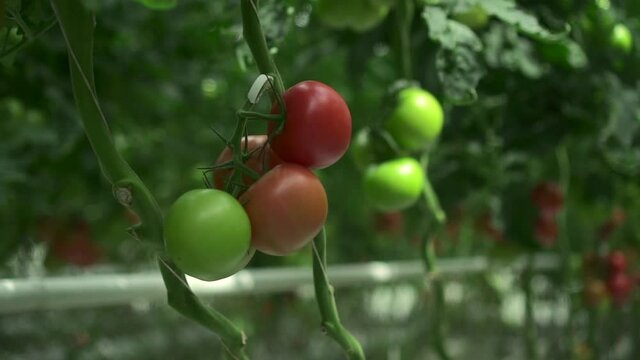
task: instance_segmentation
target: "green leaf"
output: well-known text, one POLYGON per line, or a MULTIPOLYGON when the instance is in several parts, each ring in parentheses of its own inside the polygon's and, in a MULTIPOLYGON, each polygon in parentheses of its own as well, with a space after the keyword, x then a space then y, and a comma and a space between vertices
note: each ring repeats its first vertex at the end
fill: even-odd
POLYGON ((430 38, 439 43, 441 47, 436 56, 436 66, 439 78, 442 83, 447 100, 456 104, 469 104, 476 100, 477 94, 475 89, 485 73, 484 67, 478 59, 479 53, 483 48, 482 42, 470 28, 462 24, 447 18, 447 14, 442 8, 433 6, 426 6, 422 15, 428 25, 430 38))
POLYGON ((502 21, 515 27, 521 32, 542 41, 559 41, 561 37, 565 36, 567 31, 557 34, 552 33, 541 25, 536 17, 518 8, 515 2, 508 0, 474 0, 473 2, 483 7, 489 14, 494 16, 502 21))

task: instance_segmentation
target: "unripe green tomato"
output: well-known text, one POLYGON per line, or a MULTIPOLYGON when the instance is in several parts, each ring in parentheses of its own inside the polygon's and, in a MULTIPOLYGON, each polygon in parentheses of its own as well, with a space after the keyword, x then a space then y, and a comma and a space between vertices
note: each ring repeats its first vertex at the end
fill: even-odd
POLYGON ((423 149, 435 141, 442 131, 444 116, 443 110, 438 100, 430 93, 422 89, 415 87, 411 87, 403 90, 398 94, 397 106, 384 124, 385 128, 399 145, 406 150, 414 151, 423 149))
POLYGON ((621 51, 628 54, 631 50, 633 45, 633 38, 631 33, 627 26, 623 24, 616 24, 613 28, 611 33, 610 42, 612 46, 621 51))
POLYGON ((346 1, 340 0, 317 0, 315 9, 321 21, 328 26, 339 29, 346 28, 350 28, 356 31, 361 32, 369 30, 382 22, 387 15, 390 7, 382 0, 350 0, 346 1))
POLYGON ((250 247, 251 229, 249 218, 243 207, 234 197, 220 190, 209 189, 190 190, 176 200, 167 214, 164 225, 164 231, 166 250, 171 259, 187 274, 205 281, 217 280, 231 275, 241 269, 251 258, 253 251, 250 247))
POLYGON ((473 29, 478 29, 482 28, 487 25, 489 20, 489 16, 485 10, 479 5, 476 5, 471 7, 464 11, 458 12, 453 14, 453 19, 459 22, 464 24, 473 29))
POLYGON ((376 210, 386 212, 396 211, 404 209, 414 204, 420 196, 425 186, 425 174, 419 162, 414 159, 409 157, 405 157, 384 162, 378 165, 372 166, 367 170, 364 180, 364 187, 365 193, 370 203, 376 210))

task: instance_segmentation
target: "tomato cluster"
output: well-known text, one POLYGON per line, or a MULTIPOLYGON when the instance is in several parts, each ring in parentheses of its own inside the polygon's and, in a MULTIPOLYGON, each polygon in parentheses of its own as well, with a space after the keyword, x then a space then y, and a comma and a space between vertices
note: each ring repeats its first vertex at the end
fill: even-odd
POLYGON ((537 240, 543 245, 548 246, 552 245, 557 241, 558 233, 558 225, 556 219, 557 214, 562 208, 564 204, 564 196, 559 186, 553 182, 545 181, 537 184, 533 189, 531 193, 531 199, 533 203, 538 210, 538 215, 535 224, 535 235, 537 240))
POLYGON ((591 306, 595 306, 599 305, 609 297, 616 305, 621 306, 628 300, 635 285, 634 277, 631 273, 630 262, 626 254, 622 251, 618 250, 614 250, 603 256, 599 256, 594 253, 589 253, 584 256, 583 261, 583 270, 585 277, 584 297, 587 304, 591 306))
MULTIPOLYGON (((316 81, 306 81, 295 85, 286 91, 283 96, 286 113, 283 127, 274 122, 269 125, 269 135, 246 136, 241 142, 241 158, 234 155, 235 148, 225 148, 218 157, 213 177, 214 189, 192 190, 182 195, 171 207, 165 221, 165 242, 168 255, 186 274, 210 281, 230 276, 247 265, 256 250, 271 255, 281 256, 291 254, 301 249, 321 231, 328 214, 328 199, 323 185, 311 169, 325 168, 339 160, 348 149, 351 136, 351 117, 347 104, 333 88, 316 81), (242 189, 234 192, 238 199, 223 190, 242 189), (251 170, 242 172, 239 165, 251 170), (241 170, 242 176, 234 175, 241 170)), ((274 105, 271 113, 280 114, 280 106, 274 105)))
POLYGON ((393 110, 383 123, 381 129, 364 128, 356 135, 352 148, 352 154, 357 166, 364 171, 364 190, 369 202, 379 212, 395 212, 406 208, 414 204, 422 193, 426 183, 426 177, 423 165, 409 155, 417 151, 425 151, 438 137, 442 129, 444 117, 442 107, 436 98, 428 92, 418 87, 408 87, 398 92, 393 110))

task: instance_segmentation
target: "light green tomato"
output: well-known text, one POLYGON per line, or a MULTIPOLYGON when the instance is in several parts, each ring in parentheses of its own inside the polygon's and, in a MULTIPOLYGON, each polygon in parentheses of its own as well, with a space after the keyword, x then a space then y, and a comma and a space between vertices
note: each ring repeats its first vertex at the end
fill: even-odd
POLYGON ((327 26, 340 29, 347 28, 360 32, 369 30, 381 23, 388 14, 390 7, 389 5, 380 0, 376 1, 372 0, 317 0, 315 7, 315 11, 322 22, 327 26))
POLYGON ((425 174, 419 162, 414 159, 409 157, 405 157, 388 161, 375 166, 371 166, 366 173, 364 179, 364 190, 369 202, 376 210, 384 212, 390 212, 404 209, 414 204, 420 196, 425 186, 425 174))
POLYGON ((399 145, 406 150, 414 151, 423 149, 435 141, 442 131, 444 116, 443 110, 438 100, 430 93, 422 89, 416 87, 412 87, 402 90, 398 95, 397 106, 384 124, 385 128, 399 145))
POLYGON ((251 258, 253 251, 250 247, 251 227, 248 216, 241 204, 232 196, 222 191, 211 189, 200 189, 187 192, 177 199, 170 209, 165 220, 164 231, 166 250, 171 259, 187 274, 205 281, 217 280, 231 275, 241 269, 251 258))
POLYGON ((633 44, 633 37, 628 27, 623 24, 616 24, 613 28, 611 34, 610 43, 616 48, 620 50, 625 53, 629 53, 631 51, 633 44))
POLYGON ((489 20, 489 16, 485 10, 479 5, 475 5, 463 11, 454 13, 453 15, 453 19, 459 22, 464 24, 473 29, 480 29, 487 25, 489 20))

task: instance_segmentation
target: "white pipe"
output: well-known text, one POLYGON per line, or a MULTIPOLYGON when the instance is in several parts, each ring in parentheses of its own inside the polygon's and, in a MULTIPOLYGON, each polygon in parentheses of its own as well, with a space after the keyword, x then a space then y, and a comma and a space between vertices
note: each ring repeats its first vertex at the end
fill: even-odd
MULTIPOLYGON (((165 301, 166 292, 160 273, 150 271, 133 274, 89 274, 85 275, 33 278, 0 279, 0 314, 29 311, 130 304, 139 301, 165 301)), ((272 293, 298 289, 312 284, 312 273, 310 267, 287 267, 244 270, 228 278, 213 282, 206 282, 188 277, 188 281, 195 293, 205 298, 224 295, 241 295, 261 293, 272 293)), ((328 276, 333 286, 340 287, 369 285, 414 280, 418 280, 424 276, 423 264, 418 261, 399 261, 385 263, 377 262, 343 265, 333 265, 328 268, 328 276)), ((490 264, 484 256, 471 258, 445 259, 438 261, 438 276, 446 276, 455 274, 474 273, 489 270, 490 264)), ((536 256, 534 265, 537 270, 551 270, 558 267, 558 257, 548 256, 536 256)), ((524 267, 525 259, 520 258, 509 264, 509 268, 518 271, 524 267)))

